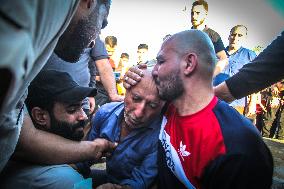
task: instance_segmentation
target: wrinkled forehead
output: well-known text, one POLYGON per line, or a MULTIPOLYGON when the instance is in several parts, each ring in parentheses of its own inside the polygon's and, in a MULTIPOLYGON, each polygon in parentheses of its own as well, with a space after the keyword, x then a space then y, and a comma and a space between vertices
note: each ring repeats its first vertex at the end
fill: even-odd
POLYGON ((152 73, 150 70, 143 70, 144 75, 141 80, 140 82, 139 82, 133 87, 132 88, 137 91, 137 90, 141 91, 141 93, 149 95, 157 96, 158 99, 158 93, 156 85, 153 78, 152 73))

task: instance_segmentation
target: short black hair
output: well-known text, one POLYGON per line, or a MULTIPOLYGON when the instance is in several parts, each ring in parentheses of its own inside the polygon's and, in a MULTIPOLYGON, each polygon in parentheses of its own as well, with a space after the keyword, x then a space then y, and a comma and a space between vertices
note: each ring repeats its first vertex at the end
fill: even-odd
POLYGON ((208 3, 204 0, 195 0, 197 1, 193 2, 192 7, 199 5, 203 5, 204 9, 208 12, 208 3))
POLYGON ((107 36, 105 39, 105 44, 110 46, 112 48, 116 46, 117 46, 117 38, 114 36, 107 36))
POLYGON ((246 36, 248 31, 248 30, 246 26, 242 25, 237 25, 235 26, 230 30, 230 34, 238 28, 241 27, 245 28, 246 32, 246 36))
POLYGON ((129 54, 127 53, 122 53, 120 57, 121 58, 125 58, 129 59, 129 54))
POLYGON ((148 49, 148 45, 146 44, 139 44, 138 47, 138 49, 148 49))

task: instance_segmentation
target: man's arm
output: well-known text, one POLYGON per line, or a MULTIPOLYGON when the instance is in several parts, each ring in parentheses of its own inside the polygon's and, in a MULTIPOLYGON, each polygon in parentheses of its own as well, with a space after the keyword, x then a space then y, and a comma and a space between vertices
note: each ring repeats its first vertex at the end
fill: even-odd
POLYGON ((113 72, 110 64, 108 59, 99 59, 101 60, 96 60, 95 63, 98 70, 100 76, 100 80, 102 83, 109 96, 111 101, 123 101, 123 97, 119 95, 118 94, 116 88, 116 84, 113 72))
POLYGON ((146 157, 144 158, 142 163, 140 164, 142 165, 136 166, 134 167, 131 173, 131 177, 127 179, 120 181, 120 185, 130 186, 130 188, 149 188, 154 181, 158 173, 157 160, 157 155, 158 157, 157 150, 157 146, 153 146, 153 147, 152 151, 148 153, 146 157))
POLYGON ((217 61, 213 76, 214 77, 223 71, 228 64, 228 60, 225 50, 222 50, 220 51, 216 54, 218 59, 218 63, 217 61))
POLYGON ((281 35, 277 38, 262 52, 250 63, 243 66, 239 71, 239 72, 227 80, 226 81, 226 85, 229 90, 231 94, 234 98, 238 99, 261 90, 284 78, 284 31, 281 35))
POLYGON ((104 139, 97 139, 93 141, 85 141, 77 142, 65 139, 57 135, 40 130, 35 128, 31 119, 28 115, 25 115, 24 121, 19 140, 15 154, 14 154, 16 158, 21 158, 30 161, 38 163, 47 164, 53 164, 72 163, 80 161, 91 160, 98 160, 106 152, 114 150, 116 144, 108 141, 104 139))

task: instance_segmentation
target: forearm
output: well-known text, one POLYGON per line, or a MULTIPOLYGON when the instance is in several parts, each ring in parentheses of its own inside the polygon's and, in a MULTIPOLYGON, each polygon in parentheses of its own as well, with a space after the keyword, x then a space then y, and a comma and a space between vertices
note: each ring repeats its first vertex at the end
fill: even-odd
POLYGON ((235 100, 235 99, 232 95, 226 83, 227 82, 222 82, 222 83, 215 87, 214 88, 214 92, 217 97, 227 102, 231 102, 235 100))
POLYGON ((228 64, 228 59, 226 58, 219 60, 216 64, 213 75, 213 77, 217 76, 219 73, 223 72, 223 71, 228 64))
POLYGON ((100 80, 108 94, 111 100, 113 101, 115 95, 116 97, 117 95, 116 84, 114 76, 112 69, 110 65, 107 61, 108 61, 107 59, 103 59, 101 60, 97 60, 96 63, 99 73, 100 77, 100 80))
POLYGON ((19 140, 16 151, 16 157, 24 159, 28 161, 45 164, 53 164, 72 163, 80 161, 89 160, 94 158, 96 151, 96 146, 93 142, 85 141, 77 142, 65 139, 57 135, 40 130, 34 127, 33 123, 29 116, 25 116, 25 117, 19 140))

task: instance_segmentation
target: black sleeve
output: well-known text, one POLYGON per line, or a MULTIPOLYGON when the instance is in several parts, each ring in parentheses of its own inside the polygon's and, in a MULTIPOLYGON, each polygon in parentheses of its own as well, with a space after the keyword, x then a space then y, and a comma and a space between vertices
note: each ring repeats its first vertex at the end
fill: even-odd
POLYGON ((237 99, 244 97, 255 92, 257 92, 275 83, 284 78, 284 31, 281 35, 277 38, 261 53, 249 64, 244 65, 239 71, 239 72, 227 80, 226 79, 226 83, 232 95, 237 99))
POLYGON ((101 59, 105 59, 109 58, 108 54, 106 50, 105 45, 101 39, 99 38, 98 37, 95 41, 95 45, 92 49, 91 52, 91 56, 94 61, 101 60, 101 59))
POLYGON ((273 167, 272 158, 270 162, 264 161, 260 158, 253 161, 252 158, 246 156, 241 154, 236 154, 234 155, 229 155, 221 156, 215 160, 205 168, 203 175, 201 178, 201 184, 202 188, 209 189, 221 188, 224 189, 247 189, 256 188, 269 189, 272 183, 273 167))
POLYGON ((216 54, 221 51, 224 50, 225 50, 224 44, 223 43, 221 37, 219 37, 219 39, 215 42, 213 42, 214 47, 215 51, 216 54))

